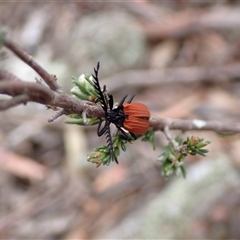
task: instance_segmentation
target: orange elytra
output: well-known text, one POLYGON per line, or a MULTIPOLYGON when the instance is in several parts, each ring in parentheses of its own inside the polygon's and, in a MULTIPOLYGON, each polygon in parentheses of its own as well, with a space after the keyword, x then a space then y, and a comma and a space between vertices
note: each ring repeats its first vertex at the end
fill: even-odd
POLYGON ((148 129, 150 124, 149 122, 150 114, 149 110, 144 104, 140 103, 125 103, 127 104, 123 104, 123 111, 126 116, 126 117, 123 123, 123 127, 130 132, 136 134, 144 134, 147 130, 148 129))

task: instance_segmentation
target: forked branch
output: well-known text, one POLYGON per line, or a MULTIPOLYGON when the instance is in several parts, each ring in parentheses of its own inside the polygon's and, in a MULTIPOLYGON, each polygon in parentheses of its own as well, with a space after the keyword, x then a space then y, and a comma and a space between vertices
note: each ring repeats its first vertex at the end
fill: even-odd
MULTIPOLYGON (((13 97, 10 99, 0 101, 0 110, 5 110, 19 104, 25 104, 30 101, 43 104, 53 109, 58 111, 57 116, 49 120, 52 121, 64 114, 70 114, 75 113, 80 114, 84 111, 87 116, 98 117, 104 117, 104 112, 100 105, 87 101, 83 101, 76 98, 69 94, 62 92, 62 89, 56 81, 56 77, 50 74, 42 67, 30 56, 12 41, 6 38, 4 41, 3 45, 15 54, 38 73, 47 85, 23 81, 16 76, 4 70, 0 70, 0 93, 13 97)), ((191 130, 208 130, 226 133, 235 133, 240 132, 240 124, 232 124, 213 121, 191 120, 168 119, 159 117, 151 114, 150 125, 156 132, 158 130, 163 131, 166 125, 168 130, 175 129, 184 131, 191 130)))

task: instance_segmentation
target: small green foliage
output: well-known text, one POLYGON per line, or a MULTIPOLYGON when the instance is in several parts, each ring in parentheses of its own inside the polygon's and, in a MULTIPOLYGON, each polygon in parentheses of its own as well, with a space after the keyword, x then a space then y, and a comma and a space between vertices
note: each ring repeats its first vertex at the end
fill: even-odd
POLYGON ((76 119, 74 120, 65 121, 66 124, 70 124, 83 125, 95 125, 99 123, 99 119, 98 118, 90 117, 85 117, 85 120, 82 115, 76 114, 71 114, 67 116, 73 119, 76 119))
POLYGON ((4 31, 0 31, 0 60, 4 60, 6 57, 6 52, 1 49, 3 45, 5 37, 6 37, 6 33, 4 31))
POLYGON ((205 141, 204 139, 192 136, 193 137, 187 137, 187 141, 183 141, 180 137, 176 137, 175 140, 178 143, 179 149, 174 149, 174 148, 170 142, 167 146, 166 145, 163 149, 163 153, 158 157, 158 159, 162 164, 162 174, 166 177, 168 177, 173 174, 177 174, 181 173, 184 178, 186 177, 186 170, 183 161, 187 156, 188 154, 193 155, 194 155, 198 154, 205 157, 207 152, 208 154, 208 150, 203 147, 207 146, 210 142, 209 141, 205 141))
MULTIPOLYGON (((86 75, 82 74, 77 80, 73 77, 72 79, 74 86, 71 90, 72 95, 82 100, 93 101, 97 100, 97 94, 95 91, 93 81, 93 77, 89 75, 86 75)), ((84 114, 78 115, 80 114, 71 114, 67 116, 75 120, 69 120, 64 122, 68 124, 87 125, 94 125, 99 123, 99 119, 92 117, 84 116, 84 114)))
POLYGON ((155 131, 154 133, 153 129, 149 129, 143 136, 143 138, 141 140, 145 142, 150 142, 152 145, 154 151, 156 147, 155 140, 155 131))
POLYGON ((2 31, 0 31, 0 49, 3 45, 4 41, 6 37, 6 32, 2 31))
MULTIPOLYGON (((104 145, 104 146, 97 148, 94 149, 94 152, 88 155, 88 161, 94 163, 96 163, 97 168, 98 167, 102 164, 103 165, 110 165, 111 161, 114 161, 114 159, 112 159, 112 156, 108 147, 104 145)), ((117 158, 120 154, 120 150, 126 151, 126 146, 125 146, 128 141, 125 139, 119 134, 114 137, 113 138, 113 144, 115 155, 117 158)))
POLYGON ((86 100, 91 101, 95 100, 97 97, 97 95, 94 88, 93 81, 93 77, 89 75, 85 75, 83 74, 76 80, 73 76, 72 80, 74 84, 74 86, 71 90, 71 93, 76 97, 82 100, 86 100))
POLYGON ((208 152, 208 150, 203 148, 206 146, 211 142, 209 141, 204 141, 204 139, 202 138, 198 138, 193 136, 190 138, 188 137, 186 142, 185 143, 187 146, 187 153, 193 155, 200 154, 198 155, 205 156, 208 152))
POLYGON ((106 146, 101 146, 103 147, 95 148, 93 153, 89 154, 87 158, 88 161, 96 164, 96 165, 98 168, 101 164, 106 165, 108 166, 110 163, 112 159, 111 160, 111 155, 108 147, 106 146))
MULTIPOLYGON (((96 163, 98 168, 101 164, 103 165, 107 165, 107 166, 115 159, 111 159, 111 157, 110 150, 104 144, 104 146, 94 149, 94 151, 93 153, 88 155, 88 161, 94 163, 96 163)), ((120 154, 120 150, 126 151, 126 144, 128 143, 132 143, 136 140, 132 138, 130 141, 126 140, 120 133, 113 137, 113 143, 114 151, 117 158, 120 154)), ((154 150, 155 149, 154 132, 153 130, 149 129, 144 135, 140 135, 136 137, 138 138, 142 137, 142 141, 146 142, 150 142, 153 146, 154 150)), ((131 137, 130 133, 129 136, 130 137, 131 137)))

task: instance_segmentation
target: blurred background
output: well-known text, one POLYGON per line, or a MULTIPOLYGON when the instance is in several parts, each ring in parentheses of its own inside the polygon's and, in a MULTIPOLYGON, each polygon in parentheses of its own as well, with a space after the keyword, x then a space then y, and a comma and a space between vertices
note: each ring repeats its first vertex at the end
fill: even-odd
MULTIPOLYGON (((207 157, 190 157, 186 160, 187 178, 173 177, 166 179, 161 175, 161 165, 156 159, 161 153, 161 149, 167 142, 165 136, 160 132, 155 133, 157 148, 154 152, 149 144, 138 141, 128 147, 127 152, 121 154, 118 166, 114 163, 107 167, 96 168, 94 164, 87 162, 87 155, 95 148, 105 144, 105 138, 97 138, 96 127, 82 127, 63 124, 67 117, 63 117, 50 124, 47 120, 55 113, 44 106, 28 102, 27 106, 20 106, 0 113, 0 239, 164 239, 188 238, 201 239, 211 238, 217 239, 240 238, 240 204, 240 151, 239 134, 226 136, 210 132, 171 132, 174 135, 203 137, 211 142, 208 148, 210 152, 207 157)), ((163 1, 81 1, 69 3, 39 2, 0 2, 0 18, 1 26, 12 40, 16 42, 50 73, 55 75, 68 93, 72 86, 71 76, 79 77, 82 73, 92 74, 97 62, 101 61, 100 78, 118 102, 124 94, 137 94, 135 100, 146 104, 154 115, 170 118, 216 120, 229 124, 238 122, 240 115, 239 107, 240 87, 240 5, 238 1, 185 1, 181 0, 163 1)), ((27 81, 35 81, 37 74, 8 51, 4 50, 7 54, 0 66, 27 81)))

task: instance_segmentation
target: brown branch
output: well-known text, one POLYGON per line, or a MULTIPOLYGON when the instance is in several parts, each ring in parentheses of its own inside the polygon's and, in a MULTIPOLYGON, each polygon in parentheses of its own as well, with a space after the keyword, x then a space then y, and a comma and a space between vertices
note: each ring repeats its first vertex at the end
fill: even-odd
POLYGON ((54 97, 54 93, 51 90, 44 86, 39 84, 29 82, 17 81, 12 81, 4 80, 0 82, 0 93, 12 96, 18 96, 24 94, 28 96, 30 100, 36 102, 46 104, 52 101, 54 97))
MULTIPOLYGON (((105 115, 103 109, 98 105, 94 103, 86 101, 82 101, 66 93, 60 91, 56 91, 59 87, 53 79, 55 79, 37 64, 28 54, 23 51, 15 44, 9 40, 5 40, 5 45, 30 66, 38 72, 50 87, 50 90, 48 87, 38 83, 25 82, 13 75, 2 71, 0 73, 0 93, 9 95, 15 97, 9 102, 0 102, 0 109, 4 109, 4 105, 6 106, 15 105, 19 103, 25 103, 27 98, 22 97, 27 96, 29 101, 40 103, 61 110, 53 119, 53 120, 62 114, 69 114, 74 113, 81 114, 85 112, 87 116, 98 117, 104 117, 105 115)), ((131 79, 130 84, 139 84, 139 79, 143 79, 142 85, 165 83, 181 81, 187 83, 195 81, 206 81, 210 80, 219 81, 219 79, 226 79, 240 77, 240 64, 238 63, 227 66, 211 68, 186 68, 162 70, 138 71, 134 71, 123 74, 117 75, 111 79, 112 84, 121 83, 117 87, 126 85, 126 80, 129 84, 129 79, 131 79)), ((170 129, 176 129, 184 131, 191 130, 208 130, 225 133, 233 133, 240 132, 240 124, 232 124, 213 121, 168 119, 162 118, 152 115, 150 119, 150 125, 155 130, 167 131, 170 129)), ((108 87, 113 90, 113 86, 109 82, 108 87)))
POLYGON ((60 94, 55 94, 55 98, 53 100, 50 104, 52 106, 54 106, 62 108, 65 110, 65 114, 70 114, 74 113, 78 114, 82 114, 83 111, 85 111, 87 116, 98 117, 104 117, 105 115, 104 111, 103 110, 100 105, 98 105, 92 102, 80 100, 66 93, 58 93, 60 94))
POLYGON ((130 86, 137 87, 135 86, 141 87, 158 86, 175 83, 185 84, 189 84, 199 82, 215 82, 217 83, 225 81, 233 80, 240 76, 240 63, 231 64, 222 66, 210 67, 189 67, 173 68, 165 69, 143 70, 133 70, 122 73, 117 74, 103 80, 103 85, 106 85, 109 91, 114 91, 127 87, 125 86, 132 87, 130 86))
POLYGON ((147 22, 143 27, 143 31, 145 36, 151 41, 157 41, 169 38, 179 39, 184 38, 192 34, 198 33, 207 29, 221 30, 227 32, 226 30, 238 30, 240 26, 240 16, 238 12, 233 8, 225 7, 220 8, 213 8, 207 11, 203 11, 198 9, 187 9, 187 10, 174 13, 167 14, 159 19, 151 22, 147 22))
POLYGON ((164 133, 167 139, 172 145, 175 151, 179 151, 179 146, 178 144, 174 139, 171 134, 169 130, 169 126, 167 125, 166 124, 163 130, 163 134, 164 133))
POLYGON ((58 111, 52 116, 48 119, 48 122, 52 122, 55 121, 55 120, 63 115, 67 114, 66 113, 64 109, 62 109, 58 111))
POLYGON ((74 185, 70 186, 69 184, 68 188, 66 188, 58 187, 58 189, 54 189, 46 192, 40 196, 37 197, 24 206, 11 213, 3 218, 0 218, 0 232, 2 232, 16 223, 17 220, 21 219, 21 220, 27 217, 37 215, 39 212, 64 198, 64 199, 68 197, 69 196, 69 192, 72 192, 72 188, 77 186, 74 185))
POLYGON ((6 80, 11 81, 21 81, 19 78, 12 74, 6 71, 1 69, 0 72, 0 81, 6 80))
POLYGON ((31 56, 24 51, 15 43, 9 39, 7 38, 5 38, 4 42, 4 46, 6 47, 14 53, 23 61, 27 64, 38 73, 50 88, 55 91, 61 91, 61 87, 57 84, 55 76, 51 75, 43 68, 36 62, 35 62, 31 56))
MULTIPOLYGON (((85 101, 80 100, 66 93, 62 92, 55 92, 51 90, 47 87, 41 84, 37 83, 28 82, 22 81, 18 78, 14 76, 18 81, 10 81, 7 79, 2 79, 0 82, 0 93, 8 95, 13 97, 25 94, 29 97, 29 101, 35 102, 47 105, 53 107, 58 107, 64 110, 65 114, 69 114, 74 113, 81 114, 84 110, 87 116, 104 117, 104 113, 102 108, 98 105, 91 102, 85 101)), ((0 105, 0 109, 5 107, 0 105)))
POLYGON ((150 119, 150 123, 151 127, 155 130, 159 130, 163 131, 165 126, 168 126, 169 129, 174 130, 180 130, 184 131, 195 130, 201 130, 214 131, 220 133, 224 133, 228 134, 235 133, 239 133, 240 131, 240 124, 236 123, 227 123, 215 121, 206 121, 197 119, 191 120, 170 119, 157 117, 159 116, 152 115, 150 119))
POLYGON ((30 99, 30 97, 26 95, 20 95, 18 96, 17 96, 7 100, 0 100, 0 111, 2 111, 12 107, 16 106, 20 104, 26 104, 30 99))
MULTIPOLYGON (((82 101, 68 94, 64 93, 60 93, 52 91, 43 85, 35 83, 26 82, 20 81, 6 81, 0 81, 0 93, 5 94, 12 96, 21 96, 24 94, 28 96, 30 101, 40 103, 54 107, 58 107, 64 110, 65 114, 69 114, 73 113, 82 114, 83 111, 85 111, 87 116, 98 117, 104 117, 104 112, 100 106, 94 103, 86 101, 82 101)), ((151 127, 155 130, 159 130, 163 131, 165 126, 168 126, 169 129, 176 130, 176 129, 184 131, 191 130, 209 130, 218 132, 229 133, 233 133, 240 132, 240 124, 233 124, 225 123, 214 121, 192 120, 188 120, 170 119, 162 118, 152 115, 150 119, 150 123, 151 127)), ((3 108, 0 104, 0 109, 3 108)))
POLYGON ((153 41, 162 40, 168 38, 180 39, 185 37, 191 34, 201 31, 204 27, 200 24, 200 20, 203 15, 202 11, 196 10, 187 10, 182 12, 173 14, 174 13, 164 16, 160 21, 151 23, 148 22, 143 26, 143 30, 144 34, 148 39, 148 40, 153 41))

